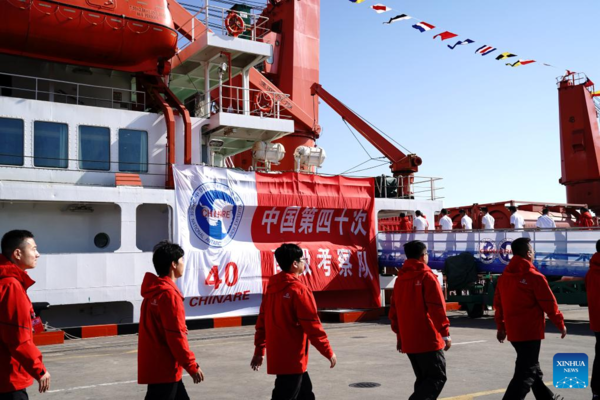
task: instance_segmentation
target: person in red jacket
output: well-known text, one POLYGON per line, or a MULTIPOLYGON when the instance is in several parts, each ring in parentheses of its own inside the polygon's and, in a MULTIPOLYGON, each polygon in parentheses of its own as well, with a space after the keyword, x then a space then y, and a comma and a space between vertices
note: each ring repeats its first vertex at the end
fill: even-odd
POLYGON ((405 213, 400 213, 400 219, 399 230, 403 232, 412 232, 413 228, 412 222, 410 221, 409 217, 407 217, 405 213))
POLYGON ((272 395, 272 400, 315 400, 311 381, 307 370, 309 342, 326 358, 330 361, 330 369, 336 365, 337 359, 330 345, 317 313, 316 304, 311 290, 299 280, 299 276, 304 272, 306 260, 300 247, 294 244, 283 244, 275 252, 275 258, 283 271, 269 278, 266 294, 263 297, 255 333, 255 352, 250 364, 253 370, 258 371, 263 362, 266 347, 267 359, 267 374, 276 375, 275 385, 272 395))
POLYGON ((183 297, 176 284, 177 279, 183 275, 184 269, 183 257, 185 251, 178 245, 164 240, 155 246, 152 260, 157 274, 146 273, 142 284, 141 293, 144 299, 142 303, 139 326, 138 359, 138 383, 149 385, 145 400, 189 400, 182 378, 182 370, 186 369, 196 385, 204 380, 204 376, 188 344, 183 297))
POLYGON ((533 390, 536 399, 558 399, 543 382, 543 375, 539 362, 539 356, 541 345, 541 341, 545 336, 545 313, 561 332, 561 339, 568 333, 564 323, 564 318, 558 307, 556 300, 545 277, 532 265, 535 255, 529 238, 522 237, 513 241, 511 245, 513 257, 498 280, 494 298, 495 318, 497 326, 497 339, 502 344, 507 337, 515 349, 517 356, 514 375, 508 387, 503 399, 508 400, 524 399, 529 391, 533 390))
POLYGON ((26 389, 33 383, 33 378, 39 382, 39 392, 44 394, 50 387, 50 375, 42 361, 42 355, 33 342, 32 320, 35 316, 31 302, 26 293, 27 289, 35 283, 27 274, 27 270, 35 268, 40 255, 32 233, 25 230, 13 230, 5 234, 1 240, 0 273, 0 400, 28 400, 26 389))
POLYGON ((449 330, 450 323, 446 315, 446 305, 437 277, 427 265, 428 259, 427 247, 423 242, 416 240, 404 244, 404 250, 407 258, 399 272, 394 287, 389 315, 392 330, 397 336, 397 351, 407 354, 416 376, 414 391, 408 400, 424 400, 437 399, 441 392, 447 379, 446 374, 446 364, 444 352, 451 348, 451 340, 449 330))
POLYGON ((579 226, 582 227, 591 227, 595 225, 594 220, 591 214, 587 208, 584 207, 580 208, 579 226))
POLYGON ((595 357, 593 365, 592 377, 590 386, 593 394, 593 399, 600 399, 600 359, 598 356, 600 352, 600 264, 600 240, 596 242, 596 252, 591 259, 589 270, 585 278, 585 283, 587 295, 590 326, 596 337, 595 353, 595 357))

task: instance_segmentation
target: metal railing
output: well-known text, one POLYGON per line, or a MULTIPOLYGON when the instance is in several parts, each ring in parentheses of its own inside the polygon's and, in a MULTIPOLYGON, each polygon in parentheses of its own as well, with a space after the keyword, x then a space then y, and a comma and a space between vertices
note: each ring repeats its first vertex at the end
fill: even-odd
POLYGON ((0 85, 0 96, 24 98, 28 99, 70 104, 143 111, 146 109, 146 94, 141 91, 135 91, 127 89, 92 85, 66 81, 5 73, 0 73, 0 77, 5 77, 11 81, 11 85, 0 85))
POLYGON ((273 92, 255 89, 248 89, 236 86, 220 85, 218 88, 218 98, 211 99, 211 113, 223 112, 246 115, 259 116, 264 118, 287 119, 292 117, 288 115, 281 114, 282 103, 288 100, 290 96, 279 92, 273 92), (272 98, 272 106, 269 111, 265 109, 261 110, 259 106, 259 102, 265 103, 264 105, 269 104, 268 97, 272 98))
POLYGON ((209 0, 205 0, 205 5, 201 7, 186 5, 185 8, 192 12, 193 16, 185 23, 177 29, 180 36, 178 40, 178 51, 181 51, 195 41, 208 30, 222 36, 232 36, 227 29, 225 22, 230 13, 238 14, 244 21, 245 25, 245 31, 238 36, 238 38, 254 41, 258 41, 271 31, 266 27, 269 19, 259 14, 253 9, 249 12, 244 12, 216 6, 209 5, 209 0), (198 20, 202 25, 198 26, 198 20))
POLYGON ((445 188, 439 187, 437 182, 442 180, 442 178, 412 176, 414 177, 392 177, 383 175, 380 177, 375 178, 376 192, 376 197, 383 198, 408 199, 427 200, 436 200, 444 198, 437 195, 438 191, 445 188))

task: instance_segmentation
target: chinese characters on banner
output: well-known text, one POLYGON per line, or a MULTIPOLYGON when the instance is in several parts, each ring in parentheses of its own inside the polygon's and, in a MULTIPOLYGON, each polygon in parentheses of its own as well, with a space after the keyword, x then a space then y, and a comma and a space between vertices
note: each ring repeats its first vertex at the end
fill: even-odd
POLYGON ((366 307, 379 303, 379 289, 374 208, 374 182, 370 179, 355 179, 343 177, 325 177, 293 173, 277 174, 266 174, 196 166, 177 166, 175 170, 176 186, 176 239, 185 251, 186 270, 180 286, 185 297, 188 315, 201 316, 223 316, 256 314, 269 277, 280 272, 273 251, 283 243, 296 243, 301 247, 308 262, 305 273, 301 278, 313 291, 368 291, 370 300, 366 307))

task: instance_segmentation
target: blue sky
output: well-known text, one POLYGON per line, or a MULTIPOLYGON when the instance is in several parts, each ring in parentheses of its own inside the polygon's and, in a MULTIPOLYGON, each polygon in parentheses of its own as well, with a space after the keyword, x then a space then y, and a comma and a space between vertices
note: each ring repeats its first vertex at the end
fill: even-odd
MULTIPOLYGON (((560 177, 560 154, 557 92, 555 78, 564 73, 565 68, 586 73, 594 81, 600 60, 595 26, 600 13, 600 2, 589 0, 551 1, 529 0, 505 0, 498 2, 475 0, 367 0, 361 4, 353 4, 346 0, 321 0, 321 18, 320 81, 324 88, 424 160, 418 175, 441 177, 446 207, 513 199, 540 202, 566 202, 565 188, 557 182, 560 177), (536 59, 539 63, 517 68, 508 67, 494 58, 503 51, 513 52, 523 59, 536 59), (456 40, 470 38, 477 43, 450 50, 445 45, 454 43, 455 38, 443 42, 431 38, 436 34, 447 30, 459 34, 456 40), (421 34, 410 26, 420 20, 435 25, 437 29, 421 34), (414 16, 416 20, 403 21, 390 25, 381 24, 388 18, 403 13, 414 16), (483 43, 497 47, 498 51, 484 57, 473 53, 483 43), (394 10, 378 15, 368 6, 382 2, 394 10), (542 67, 543 61, 559 68, 542 67)), ((321 101, 320 120, 323 132, 318 144, 326 149, 328 157, 321 172, 340 173, 368 159, 367 155, 352 136, 339 116, 321 101)), ((390 171, 386 165, 356 174, 373 177, 390 171)), ((382 156, 361 137, 362 143, 373 157, 382 156)), ((376 161, 362 167, 375 166, 376 161)))

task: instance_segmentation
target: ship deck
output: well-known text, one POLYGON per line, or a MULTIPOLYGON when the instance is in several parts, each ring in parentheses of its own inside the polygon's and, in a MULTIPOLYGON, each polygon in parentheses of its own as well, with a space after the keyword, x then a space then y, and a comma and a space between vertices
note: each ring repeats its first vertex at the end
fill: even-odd
MULTIPOLYGON (((376 399, 409 398, 414 378, 408 358, 395 351, 395 338, 390 329, 388 320, 384 318, 372 323, 324 324, 338 358, 338 366, 329 370, 329 363, 312 348, 309 369, 317 398, 340 399, 376 399), (355 388, 348 385, 359 382, 374 382, 382 385, 374 388, 355 388)), ((137 335, 69 341, 62 345, 42 347, 45 363, 52 375, 52 390, 43 396, 36 392, 37 384, 28 390, 31 399, 143 399, 146 387, 136 384, 137 353, 137 335)), ((492 314, 477 320, 470 320, 463 312, 450 312, 453 347, 446 354, 449 378, 440 399, 453 400, 500 400, 512 374, 515 357, 514 351, 509 343, 499 344, 495 339, 495 327, 492 314)), ((191 399, 269 399, 275 377, 267 375, 263 367, 260 372, 251 371, 249 365, 253 350, 253 325, 244 327, 191 331, 189 337, 191 348, 199 359, 206 378, 205 382, 195 386, 187 375, 183 377, 191 399)), ((562 341, 553 325, 548 327, 540 359, 546 382, 552 381, 552 359, 555 353, 570 352, 588 353, 590 364, 593 360, 594 338, 587 322, 587 309, 574 306, 562 306, 570 334, 562 341)), ((589 389, 552 389, 571 400, 591 398, 589 389)))

